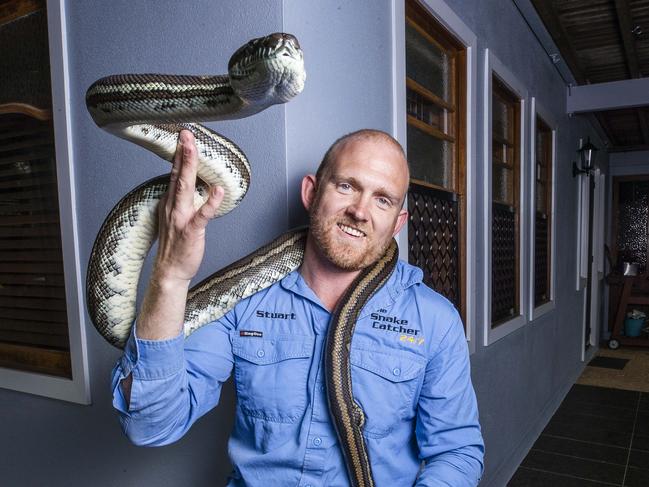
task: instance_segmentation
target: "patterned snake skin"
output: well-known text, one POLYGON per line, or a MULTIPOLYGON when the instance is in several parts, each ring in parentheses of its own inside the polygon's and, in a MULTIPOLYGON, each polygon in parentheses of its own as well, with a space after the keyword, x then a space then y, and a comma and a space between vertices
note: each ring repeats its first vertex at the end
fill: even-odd
MULTIPOLYGON (((183 129, 191 130, 195 137, 199 160, 195 207, 200 206, 207 198, 207 185, 220 185, 225 189, 225 195, 217 216, 221 216, 236 207, 245 195, 250 182, 250 169, 246 156, 234 143, 194 121, 235 119, 250 116, 274 104, 285 103, 302 91, 305 79, 303 56, 297 41, 291 34, 276 33, 249 42, 234 53, 228 65, 229 76, 182 76, 139 74, 116 75, 100 79, 89 88, 86 95, 87 108, 98 126, 117 136, 138 144, 168 161, 173 160, 179 132, 183 129)), ((125 344, 135 317, 137 284, 144 260, 157 232, 157 203, 166 191, 168 180, 166 176, 152 179, 128 193, 109 214, 98 235, 91 254, 86 282, 87 304, 90 317, 100 334, 113 345, 122 348, 125 344)), ((257 252, 239 262, 248 264, 242 268, 238 262, 232 266, 191 289, 186 307, 184 329, 185 336, 227 312, 238 301, 270 285, 300 265, 304 247, 304 232, 290 232, 269 245, 265 254, 257 252), (239 264, 239 281, 229 277, 239 264)))

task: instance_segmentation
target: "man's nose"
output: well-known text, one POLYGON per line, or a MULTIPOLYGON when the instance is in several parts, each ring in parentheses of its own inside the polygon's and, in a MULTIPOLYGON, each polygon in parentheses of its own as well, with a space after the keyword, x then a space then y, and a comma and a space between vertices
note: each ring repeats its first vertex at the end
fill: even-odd
POLYGON ((369 213, 369 206, 370 202, 368 198, 360 197, 347 207, 347 213, 357 221, 367 221, 369 213))

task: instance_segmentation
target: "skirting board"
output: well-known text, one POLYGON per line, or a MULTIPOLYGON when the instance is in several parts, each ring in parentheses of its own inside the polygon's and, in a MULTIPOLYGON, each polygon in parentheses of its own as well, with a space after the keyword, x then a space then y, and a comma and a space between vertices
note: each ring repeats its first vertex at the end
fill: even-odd
MULTIPOLYGON (((541 415, 515 447, 508 457, 498 468, 493 475, 483 478, 479 487, 504 487, 512 477, 527 454, 539 436, 559 407, 561 403, 569 391, 583 371, 585 364, 582 366, 552 398, 546 405, 543 410, 541 415)), ((488 449, 486 453, 488 459, 488 449)))

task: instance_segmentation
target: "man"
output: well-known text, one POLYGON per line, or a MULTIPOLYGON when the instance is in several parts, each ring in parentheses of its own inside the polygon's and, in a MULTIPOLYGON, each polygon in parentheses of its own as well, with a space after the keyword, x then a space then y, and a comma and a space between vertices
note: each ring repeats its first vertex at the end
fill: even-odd
MULTIPOLYGON (((114 405, 120 412, 125 432, 135 444, 162 445, 179 439, 195 421, 218 403, 221 386, 234 368, 237 397, 236 419, 229 450, 234 467, 229 486, 349 486, 336 434, 327 409, 322 354, 332 310, 360 270, 379 259, 408 218, 403 206, 409 180, 408 167, 402 148, 392 137, 380 131, 364 130, 340 138, 328 151, 317 173, 303 178, 301 195, 311 223, 302 266, 275 285, 244 300, 222 318, 200 329, 184 341, 181 334, 185 299, 190 281, 197 271, 204 251, 204 229, 221 202, 222 190, 214 187, 207 202, 196 212, 192 205, 196 167, 196 150, 190 132, 182 131, 172 171, 170 188, 160 210, 160 242, 154 268, 138 320, 123 357, 113 372, 114 405)), ((483 446, 462 323, 451 303, 421 283, 422 271, 400 261, 389 280, 368 302, 358 319, 350 351, 354 396, 365 412, 364 434, 376 484, 380 486, 477 486, 482 470, 483 446)))

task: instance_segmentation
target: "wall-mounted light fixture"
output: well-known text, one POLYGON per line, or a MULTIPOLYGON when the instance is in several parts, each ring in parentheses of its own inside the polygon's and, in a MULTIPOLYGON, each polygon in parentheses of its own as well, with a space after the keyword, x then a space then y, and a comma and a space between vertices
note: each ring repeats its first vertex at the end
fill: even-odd
POLYGON ((581 168, 577 166, 577 163, 573 161, 573 177, 576 177, 579 173, 589 175, 594 168, 594 164, 596 152, 599 150, 597 147, 590 142, 590 138, 588 138, 587 141, 577 152, 579 155, 580 160, 581 168))

